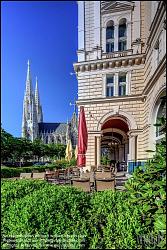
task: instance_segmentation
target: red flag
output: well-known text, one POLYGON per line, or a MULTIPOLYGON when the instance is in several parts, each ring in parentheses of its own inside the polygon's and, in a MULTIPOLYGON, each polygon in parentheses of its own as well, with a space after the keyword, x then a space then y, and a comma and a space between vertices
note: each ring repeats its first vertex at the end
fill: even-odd
POLYGON ((85 156, 87 148, 88 135, 87 130, 85 115, 84 108, 82 105, 80 108, 79 120, 78 129, 78 151, 77 166, 80 167, 84 167, 86 163, 86 156, 85 156))

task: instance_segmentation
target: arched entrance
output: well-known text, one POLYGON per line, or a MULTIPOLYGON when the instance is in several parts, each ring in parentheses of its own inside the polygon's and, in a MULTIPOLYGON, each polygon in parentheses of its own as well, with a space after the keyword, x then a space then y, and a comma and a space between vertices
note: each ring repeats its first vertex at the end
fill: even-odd
POLYGON ((128 136, 129 128, 127 123, 124 117, 118 116, 112 116, 103 123, 101 127, 101 158, 106 157, 112 162, 121 162, 125 165, 127 165, 128 160, 129 148, 129 140, 128 136))

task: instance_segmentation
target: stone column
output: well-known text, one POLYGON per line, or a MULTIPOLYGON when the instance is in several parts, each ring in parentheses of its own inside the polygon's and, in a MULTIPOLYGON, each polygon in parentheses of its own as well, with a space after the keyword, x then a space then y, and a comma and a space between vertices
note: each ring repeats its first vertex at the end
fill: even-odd
POLYGON ((99 136, 95 137, 97 138, 97 167, 101 165, 101 137, 99 136))
POLYGON ((116 72, 114 76, 114 96, 118 96, 118 72, 116 72))
POLYGON ((118 51, 118 31, 119 25, 117 24, 115 25, 114 26, 114 51, 118 51))
POLYGON ((127 49, 131 49, 131 22, 127 22, 127 49))
POLYGON ((135 139, 136 135, 130 134, 129 137, 129 155, 128 160, 133 161, 137 160, 136 159, 135 153, 136 149, 136 142, 135 144, 136 137, 135 139))

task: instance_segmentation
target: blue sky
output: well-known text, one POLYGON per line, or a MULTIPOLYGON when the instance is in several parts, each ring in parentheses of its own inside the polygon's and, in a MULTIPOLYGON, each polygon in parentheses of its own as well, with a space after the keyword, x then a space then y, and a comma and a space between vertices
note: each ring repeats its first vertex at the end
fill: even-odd
POLYGON ((33 85, 35 89, 35 77, 38 77, 39 92, 44 116, 44 122, 65 122, 72 117, 73 107, 68 104, 77 98, 77 80, 75 75, 70 76, 70 72, 74 72, 73 67, 73 63, 77 61, 77 56, 76 52, 77 48, 77 1, 5 1, 1 3, 1 54, 1 105, 1 122, 4 129, 15 136, 21 136, 21 129, 23 102, 28 59, 30 60, 33 85))

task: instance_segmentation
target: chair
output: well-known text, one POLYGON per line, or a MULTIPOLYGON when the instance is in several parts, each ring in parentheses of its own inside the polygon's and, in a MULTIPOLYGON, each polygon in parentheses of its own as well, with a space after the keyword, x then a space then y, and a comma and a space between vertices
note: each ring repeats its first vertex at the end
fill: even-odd
POLYGON ((115 190, 115 180, 114 178, 112 179, 95 179, 95 187, 96 191, 112 190, 115 190))
POLYGON ((31 179, 32 177, 32 173, 20 173, 20 179, 31 179))
POLYGON ((32 173, 39 173, 39 171, 37 170, 32 170, 32 173))
POLYGON ((94 172, 91 172, 87 173, 82 173, 81 178, 82 179, 90 179, 90 182, 94 182, 94 172))
POLYGON ((33 174, 32 178, 35 179, 39 179, 44 180, 46 177, 46 173, 44 172, 40 172, 42 173, 33 173, 33 174))
POLYGON ((81 190, 86 192, 90 192, 90 188, 91 190, 90 185, 90 179, 73 179, 72 178, 71 183, 72 186, 77 188, 81 190))
POLYGON ((102 179, 105 178, 110 178, 114 175, 110 172, 112 171, 108 171, 106 172, 95 172, 95 176, 96 180, 98 178, 102 179))
POLYGON ((93 172, 97 171, 97 166, 91 166, 91 167, 90 171, 93 172))
POLYGON ((50 169, 45 169, 46 174, 52 172, 50 169))
POLYGON ((51 181, 51 183, 54 179, 55 180, 56 175, 55 171, 49 171, 51 170, 48 171, 47 169, 46 174, 46 179, 47 181, 51 181))
POLYGON ((72 168, 72 176, 76 176, 79 177, 80 176, 80 172, 78 168, 76 167, 74 168, 72 168))

